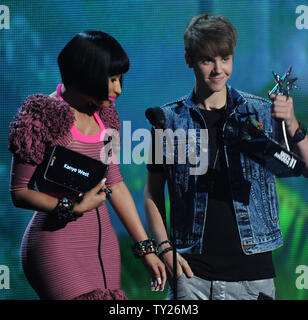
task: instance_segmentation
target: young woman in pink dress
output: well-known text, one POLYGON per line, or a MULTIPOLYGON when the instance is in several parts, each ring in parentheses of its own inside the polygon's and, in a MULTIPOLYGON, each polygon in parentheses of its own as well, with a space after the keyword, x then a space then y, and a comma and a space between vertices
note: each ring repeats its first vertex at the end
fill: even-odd
POLYGON ((109 213, 105 202, 108 189, 112 191, 109 201, 135 243, 133 247, 135 254, 140 256, 151 277, 154 290, 163 289, 166 281, 165 267, 155 254, 155 244, 148 237, 139 218, 133 199, 122 178, 118 164, 111 161, 106 180, 81 196, 48 181, 42 178, 51 147, 60 145, 101 161, 101 151, 104 147, 104 134, 108 128, 120 132, 120 123, 114 102, 121 93, 122 83, 122 75, 129 70, 129 59, 120 44, 112 36, 100 31, 85 31, 75 36, 64 48, 58 56, 58 63, 63 83, 58 85, 56 91, 50 95, 36 94, 29 96, 23 104, 11 125, 9 136, 9 149, 13 154, 12 161, 10 191, 15 206, 35 211, 23 237, 21 249, 22 264, 26 277, 40 298, 61 300, 80 299, 127 299, 125 293, 120 289, 121 267, 119 246, 116 234, 111 224, 109 213))

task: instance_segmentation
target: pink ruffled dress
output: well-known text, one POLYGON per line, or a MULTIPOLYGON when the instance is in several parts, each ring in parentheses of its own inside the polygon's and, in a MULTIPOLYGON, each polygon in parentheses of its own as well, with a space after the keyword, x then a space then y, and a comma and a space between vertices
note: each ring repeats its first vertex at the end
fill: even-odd
MULTIPOLYGON (((119 246, 116 234, 111 222, 109 213, 105 203, 98 208, 99 216, 95 209, 85 213, 75 221, 64 223, 60 221, 52 213, 35 212, 27 227, 22 240, 21 253, 22 266, 28 281, 41 299, 63 300, 80 299, 94 300, 107 299, 126 299, 124 292, 120 290, 121 266, 119 246)), ((43 179, 43 165, 38 165, 26 163, 13 157, 12 165, 10 191, 31 188, 35 182, 39 191, 60 198, 69 194, 55 185, 43 179)), ((73 124, 70 129, 67 148, 79 152, 96 159, 100 160, 100 153, 104 145, 103 134, 105 127, 99 115, 95 114, 95 118, 101 129, 100 135, 88 136, 82 134, 73 124)), ((109 188, 123 181, 118 164, 110 164, 106 184, 109 188)), ((61 99, 59 85, 58 90, 58 99, 61 99)))

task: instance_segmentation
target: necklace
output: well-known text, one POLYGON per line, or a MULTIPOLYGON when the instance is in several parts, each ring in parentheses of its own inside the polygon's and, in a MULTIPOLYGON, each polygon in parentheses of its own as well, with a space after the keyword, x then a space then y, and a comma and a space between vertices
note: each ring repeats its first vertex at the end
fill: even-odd
POLYGON ((218 110, 220 111, 217 112, 222 112, 222 120, 223 121, 219 120, 219 123, 216 128, 217 128, 218 134, 216 132, 216 142, 217 148, 213 165, 209 172, 208 179, 208 189, 209 193, 213 193, 215 190, 215 184, 217 177, 215 173, 217 166, 218 159, 220 155, 220 148, 223 147, 223 143, 219 143, 219 139, 218 136, 223 133, 222 132, 223 125, 225 121, 226 107, 227 106, 225 106, 218 110))
POLYGON ((210 171, 208 177, 208 188, 209 193, 213 193, 215 188, 215 171, 218 158, 220 150, 218 146, 216 153, 214 162, 213 166, 210 171))

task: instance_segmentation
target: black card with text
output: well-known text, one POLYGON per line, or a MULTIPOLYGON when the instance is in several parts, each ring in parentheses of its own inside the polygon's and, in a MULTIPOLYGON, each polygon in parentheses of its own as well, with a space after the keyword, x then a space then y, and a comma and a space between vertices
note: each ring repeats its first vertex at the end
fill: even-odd
POLYGON ((44 178, 49 181, 57 184, 74 191, 85 193, 97 185, 102 179, 106 177, 108 170, 108 165, 102 162, 77 152, 61 146, 55 146, 52 151, 49 161, 44 174, 44 178))

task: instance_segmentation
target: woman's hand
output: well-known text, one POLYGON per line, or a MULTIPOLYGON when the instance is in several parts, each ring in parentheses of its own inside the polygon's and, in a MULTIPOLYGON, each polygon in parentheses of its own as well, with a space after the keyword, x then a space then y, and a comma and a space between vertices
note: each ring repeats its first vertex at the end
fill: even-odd
POLYGON ((152 290, 156 291, 160 290, 163 291, 164 289, 167 278, 164 264, 154 253, 150 253, 143 256, 141 259, 143 263, 149 272, 151 276, 151 284, 152 290))
POLYGON ((96 186, 90 190, 82 196, 82 200, 74 205, 73 212, 77 215, 81 215, 85 212, 91 211, 93 209, 97 208, 103 204, 106 199, 106 193, 104 192, 99 192, 101 189, 105 187, 105 182, 103 181, 96 186))

